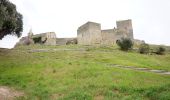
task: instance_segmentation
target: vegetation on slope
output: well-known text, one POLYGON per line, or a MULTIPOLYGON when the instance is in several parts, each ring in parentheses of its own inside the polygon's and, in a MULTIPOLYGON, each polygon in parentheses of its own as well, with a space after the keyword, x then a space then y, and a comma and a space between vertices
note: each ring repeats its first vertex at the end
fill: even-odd
POLYGON ((20 37, 22 33, 21 33, 23 30, 23 19, 22 15, 18 12, 17 13, 16 6, 16 5, 12 3, 8 0, 1 0, 0 3, 0 41, 4 36, 9 35, 14 35, 18 37, 20 37))
POLYGON ((48 46, 34 45, 32 46, 21 46, 17 48, 5 52, 0 52, 0 85, 10 86, 24 91, 26 95, 17 99, 24 100, 84 100, 136 100, 168 100, 170 97, 170 76, 166 75, 162 75, 149 72, 145 72, 119 68, 109 66, 109 64, 115 64, 149 68, 154 69, 162 69, 170 71, 170 54, 162 55, 143 55, 133 51, 127 52, 119 51, 117 47, 103 47, 81 46, 76 46, 72 45, 68 46, 48 46))

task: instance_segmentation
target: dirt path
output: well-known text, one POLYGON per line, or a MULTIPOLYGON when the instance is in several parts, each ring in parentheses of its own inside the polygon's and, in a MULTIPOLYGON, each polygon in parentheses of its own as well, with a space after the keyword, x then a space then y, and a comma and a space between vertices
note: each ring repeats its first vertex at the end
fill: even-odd
POLYGON ((169 72, 165 70, 158 70, 146 68, 143 68, 131 66, 124 66, 116 64, 107 64, 111 67, 116 67, 128 69, 136 70, 140 71, 151 72, 160 74, 165 75, 170 75, 170 72, 169 72))
POLYGON ((17 91, 11 88, 4 86, 0 86, 0 100, 13 100, 17 97, 24 96, 24 93, 22 92, 17 91))
POLYGON ((77 48, 73 49, 61 48, 58 48, 54 49, 32 49, 27 51, 30 52, 46 52, 59 51, 85 51, 87 49, 81 48, 79 48, 75 49, 77 48))

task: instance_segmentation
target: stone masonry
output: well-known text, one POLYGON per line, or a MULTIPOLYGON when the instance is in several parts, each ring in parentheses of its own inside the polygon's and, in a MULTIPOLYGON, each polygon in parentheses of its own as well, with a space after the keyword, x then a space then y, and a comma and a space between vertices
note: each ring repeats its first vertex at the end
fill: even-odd
POLYGON ((89 45, 93 45, 97 44, 102 45, 112 45, 116 43, 116 42, 122 38, 127 38, 131 39, 135 43, 138 45, 142 43, 144 43, 144 41, 134 39, 133 35, 133 31, 132 22, 129 18, 129 20, 125 20, 117 21, 116 24, 117 28, 109 29, 105 30, 101 30, 101 25, 98 23, 92 22, 88 22, 81 26, 77 29, 77 38, 57 38, 55 32, 49 32, 38 34, 33 34, 32 30, 30 30, 29 34, 28 32, 28 36, 24 37, 22 37, 18 43, 15 45, 24 45, 35 44, 52 45, 65 45, 72 44, 89 45))
POLYGON ((116 22, 117 28, 110 29, 106 30, 101 30, 101 25, 98 23, 92 22, 88 22, 78 28, 77 32, 77 36, 78 44, 85 45, 101 44, 108 45, 115 44, 117 40, 120 40, 122 38, 129 38, 133 40, 134 40, 133 35, 133 31, 132 22, 129 18, 129 20, 125 20, 119 21, 116 22))
POLYGON ((56 32, 49 32, 37 34, 34 35, 31 29, 30 32, 29 31, 28 36, 22 37, 18 43, 17 42, 16 46, 21 45, 37 44, 48 45, 62 45, 73 44, 77 44, 77 38, 57 38, 56 34, 54 33, 56 32))

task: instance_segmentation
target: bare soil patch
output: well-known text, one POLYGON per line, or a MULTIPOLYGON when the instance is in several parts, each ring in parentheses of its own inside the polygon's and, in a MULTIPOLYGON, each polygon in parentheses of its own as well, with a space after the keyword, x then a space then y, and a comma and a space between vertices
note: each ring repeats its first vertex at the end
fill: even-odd
POLYGON ((19 91, 17 91, 12 88, 11 88, 4 86, 0 86, 0 100, 13 100, 18 97, 24 96, 24 93, 19 91))

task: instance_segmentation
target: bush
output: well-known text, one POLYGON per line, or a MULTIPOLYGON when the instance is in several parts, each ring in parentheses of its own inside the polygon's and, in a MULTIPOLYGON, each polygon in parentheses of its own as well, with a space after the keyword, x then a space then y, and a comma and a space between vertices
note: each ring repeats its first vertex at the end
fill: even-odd
POLYGON ((158 47, 156 51, 156 54, 163 55, 165 53, 166 49, 163 47, 158 47))
POLYGON ((25 45, 35 44, 34 43, 34 41, 28 37, 26 38, 25 39, 23 43, 25 45))
POLYGON ((42 37, 34 37, 33 40, 35 44, 38 43, 42 43, 41 38, 42 37))
POLYGON ((122 39, 117 41, 117 45, 119 46, 121 50, 125 51, 129 51, 127 50, 132 49, 133 45, 133 43, 131 39, 127 38, 120 38, 122 39))
POLYGON ((74 40, 68 40, 66 43, 66 45, 75 44, 77 44, 77 39, 72 39, 74 40))
POLYGON ((149 53, 149 49, 150 49, 148 44, 144 43, 142 43, 139 47, 139 53, 144 54, 148 54, 149 53))

